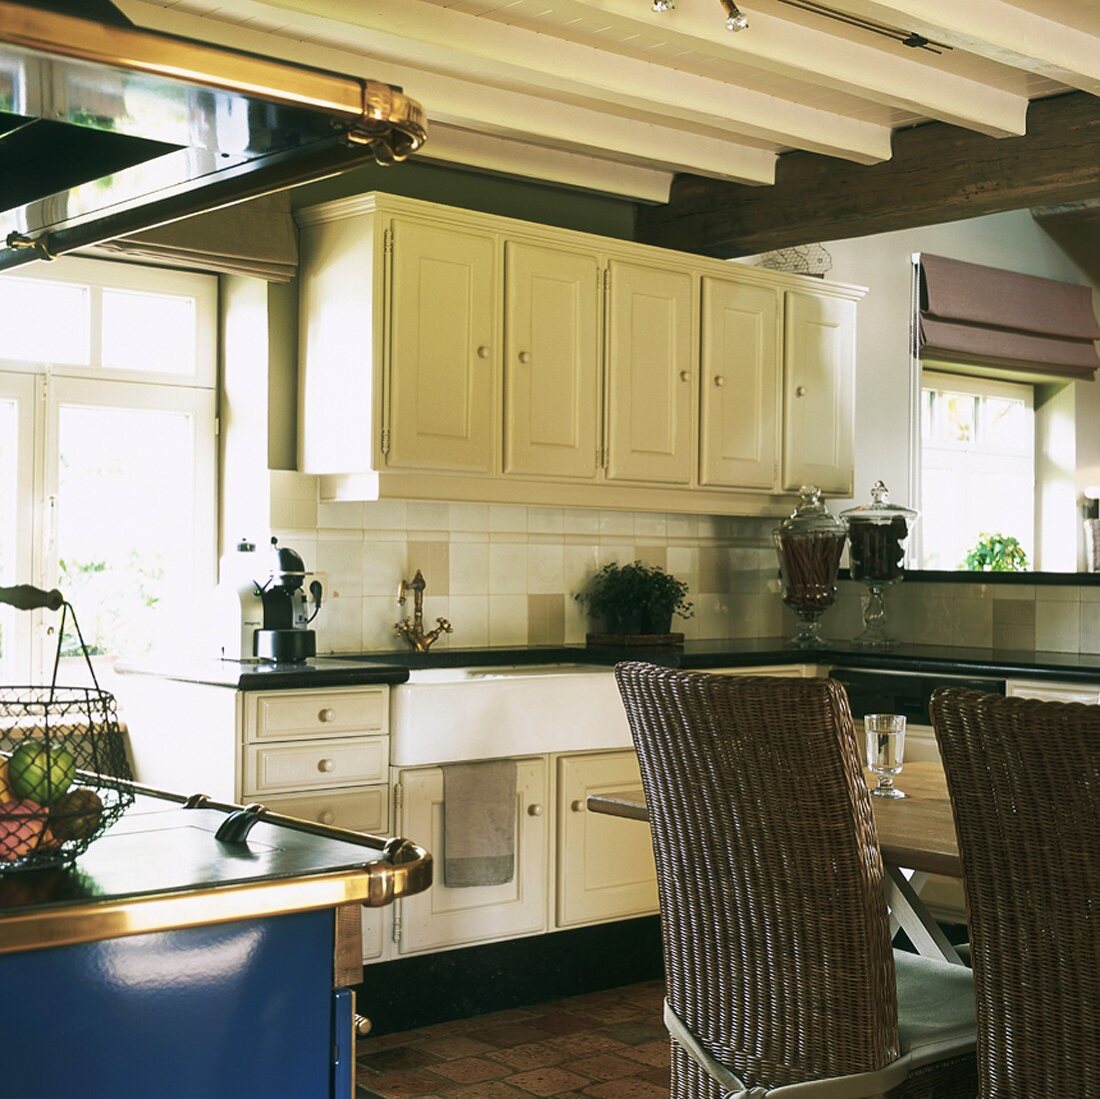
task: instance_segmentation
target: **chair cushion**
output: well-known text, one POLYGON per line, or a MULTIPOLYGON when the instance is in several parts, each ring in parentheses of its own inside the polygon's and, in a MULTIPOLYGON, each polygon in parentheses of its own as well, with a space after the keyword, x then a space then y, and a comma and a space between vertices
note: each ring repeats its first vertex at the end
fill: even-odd
POLYGON ((914 1066, 973 1048, 975 1043, 975 1004, 971 971, 966 967, 902 951, 894 950, 898 1006, 899 1042, 901 1056, 910 1055, 914 1066))

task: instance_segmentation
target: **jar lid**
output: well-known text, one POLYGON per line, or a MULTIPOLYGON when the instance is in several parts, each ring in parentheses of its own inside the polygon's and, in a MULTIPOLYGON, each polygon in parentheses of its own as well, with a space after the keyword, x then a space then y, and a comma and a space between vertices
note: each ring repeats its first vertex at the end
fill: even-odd
POLYGON ((888 523, 899 517, 903 518, 908 526, 918 517, 918 511, 899 505, 891 504, 889 500, 889 491, 884 483, 880 480, 875 482, 871 490, 872 503, 846 509, 840 513, 841 519, 847 522, 860 521, 879 523, 888 523))
POLYGON ((844 536, 846 528, 840 521, 830 514, 820 499, 820 489, 815 485, 803 485, 799 490, 800 504, 778 527, 777 531, 787 535, 820 534, 826 533, 844 536))

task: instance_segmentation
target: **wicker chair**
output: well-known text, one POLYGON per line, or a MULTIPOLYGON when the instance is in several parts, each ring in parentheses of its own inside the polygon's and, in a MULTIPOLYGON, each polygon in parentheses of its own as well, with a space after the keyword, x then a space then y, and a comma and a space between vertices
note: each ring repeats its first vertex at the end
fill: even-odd
POLYGON ((999 697, 954 688, 937 691, 930 710, 944 763, 956 825, 968 904, 977 1014, 979 1094, 992 1097, 1100 1097, 1100 706, 999 697))
POLYGON ((666 976, 666 1020, 672 1035, 672 1099, 715 1099, 789 1094, 828 1097, 974 1097, 973 1000, 969 970, 912 955, 896 957, 891 949, 881 855, 845 691, 832 680, 725 676, 676 672, 641 663, 625 663, 615 669, 640 761, 657 867, 666 976))

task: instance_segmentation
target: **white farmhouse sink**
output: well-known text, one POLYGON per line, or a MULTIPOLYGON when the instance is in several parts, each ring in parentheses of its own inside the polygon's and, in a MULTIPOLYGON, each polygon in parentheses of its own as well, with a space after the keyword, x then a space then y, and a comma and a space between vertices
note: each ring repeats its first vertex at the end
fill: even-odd
POLYGON ((402 767, 468 760, 583 750, 631 747, 632 743, 626 718, 611 669, 572 664, 413 670, 407 683, 392 687, 391 730, 391 763, 402 767))

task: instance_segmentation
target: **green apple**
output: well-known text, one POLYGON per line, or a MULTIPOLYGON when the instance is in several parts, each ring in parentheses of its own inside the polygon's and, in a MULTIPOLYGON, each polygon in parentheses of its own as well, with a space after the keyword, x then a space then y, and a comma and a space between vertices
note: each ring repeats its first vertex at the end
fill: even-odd
POLYGON ((8 774, 11 791, 16 798, 31 800, 43 806, 49 806, 68 790, 75 778, 76 768, 73 756, 66 750, 57 745, 48 746, 42 741, 33 739, 24 741, 15 750, 9 759, 8 774))

